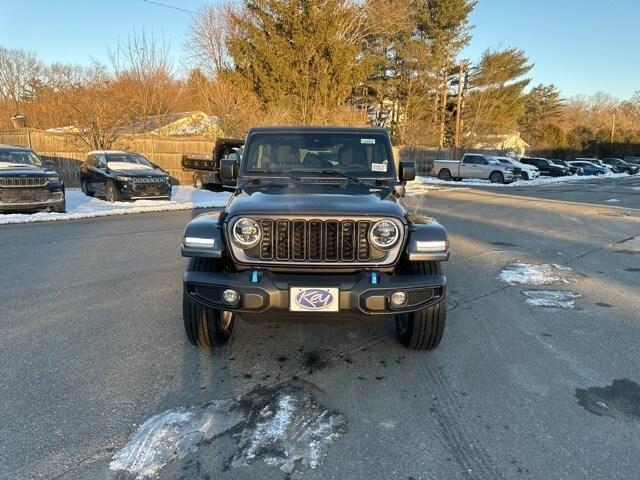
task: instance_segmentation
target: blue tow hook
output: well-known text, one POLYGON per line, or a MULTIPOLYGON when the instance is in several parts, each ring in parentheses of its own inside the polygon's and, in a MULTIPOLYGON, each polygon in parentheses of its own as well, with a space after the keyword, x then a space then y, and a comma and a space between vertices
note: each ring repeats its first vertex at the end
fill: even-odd
POLYGON ((259 271, 257 270, 253 270, 251 274, 251 282, 254 283, 258 283, 260 279, 259 271))
POLYGON ((375 285, 378 284, 378 273, 374 271, 375 272, 371 272, 371 277, 370 282, 371 280, 371 284, 375 285))

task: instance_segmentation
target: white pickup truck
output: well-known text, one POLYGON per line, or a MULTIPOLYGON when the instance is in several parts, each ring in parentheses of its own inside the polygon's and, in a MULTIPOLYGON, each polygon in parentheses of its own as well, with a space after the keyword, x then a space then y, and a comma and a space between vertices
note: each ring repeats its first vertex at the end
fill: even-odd
POLYGON ((464 155, 460 161, 448 160, 435 160, 433 174, 440 179, 445 181, 465 179, 467 178, 488 180, 494 183, 510 183, 520 179, 521 169, 512 165, 505 164, 501 163, 498 159, 490 155, 470 153, 464 155))

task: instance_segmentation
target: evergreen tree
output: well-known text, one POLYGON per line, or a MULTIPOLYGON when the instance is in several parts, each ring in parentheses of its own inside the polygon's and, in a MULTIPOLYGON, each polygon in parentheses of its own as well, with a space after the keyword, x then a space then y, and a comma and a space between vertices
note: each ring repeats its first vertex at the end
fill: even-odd
POLYGON ((304 123, 319 123, 331 120, 331 112, 341 108, 354 86, 366 78, 367 68, 361 54, 365 30, 362 9, 346 0, 246 0, 242 10, 231 15, 232 26, 228 42, 229 50, 238 72, 250 82, 256 94, 268 105, 279 105, 291 108, 295 120, 304 123))
POLYGON ((563 108, 563 101, 560 96, 560 92, 556 89, 554 85, 545 85, 541 84, 531 89, 524 99, 524 111, 522 116, 519 120, 519 125, 525 140, 533 146, 544 146, 549 144, 553 139, 549 137, 550 130, 549 125, 556 125, 559 120, 561 120, 563 108))
POLYGON ((470 77, 470 94, 468 98, 468 120, 466 124, 471 137, 486 135, 507 133, 517 128, 518 120, 522 116, 525 100, 523 93, 524 88, 528 85, 529 79, 523 78, 532 68, 525 53, 521 50, 510 48, 503 50, 493 50, 487 49, 470 77))

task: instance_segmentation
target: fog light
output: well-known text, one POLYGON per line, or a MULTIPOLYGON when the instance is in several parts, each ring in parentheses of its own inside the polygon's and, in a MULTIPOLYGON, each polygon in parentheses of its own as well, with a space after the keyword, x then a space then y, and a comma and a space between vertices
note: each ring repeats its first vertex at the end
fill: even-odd
POLYGON ((227 289, 223 291, 222 296, 224 302, 229 305, 234 305, 238 304, 240 299, 240 294, 236 291, 231 289, 227 289))
POLYGON ((394 307, 400 307, 404 305, 406 303, 407 299, 407 295, 405 292, 401 291, 397 291, 393 293, 392 294, 390 298, 391 305, 394 307))

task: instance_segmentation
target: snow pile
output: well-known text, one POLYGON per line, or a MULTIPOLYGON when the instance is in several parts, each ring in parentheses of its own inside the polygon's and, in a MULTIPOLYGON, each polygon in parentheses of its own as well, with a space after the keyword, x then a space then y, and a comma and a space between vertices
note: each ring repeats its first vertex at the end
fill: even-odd
POLYGON ((532 180, 521 180, 508 184, 502 184, 492 183, 488 180, 472 179, 464 179, 460 181, 446 181, 438 179, 437 177, 423 176, 416 177, 417 181, 427 184, 438 185, 457 185, 493 187, 513 187, 532 186, 547 185, 567 183, 589 180, 598 180, 608 178, 617 178, 630 177, 625 173, 616 174, 609 173, 599 176, 579 176, 575 175, 560 177, 553 177, 541 176, 532 180))
POLYGON ((270 465, 279 465, 281 470, 288 473, 293 472, 296 460, 311 468, 316 468, 330 443, 344 433, 345 421, 341 415, 328 410, 317 403, 308 390, 288 387, 268 398, 255 402, 252 414, 248 415, 248 421, 240 438, 240 445, 230 462, 230 467, 235 467, 247 465, 256 458, 262 458, 264 462, 270 465))
POLYGON ((109 466, 110 470, 126 472, 140 478, 154 476, 169 462, 184 458, 188 454, 196 451, 200 442, 209 440, 228 431, 244 420, 244 415, 235 402, 224 400, 189 409, 170 410, 152 417, 142 424, 127 444, 115 454, 109 466))
POLYGON ((527 297, 526 303, 533 306, 569 309, 575 309, 575 304, 574 299, 582 297, 578 294, 570 291, 552 291, 535 290, 531 291, 525 291, 521 292, 527 297))
POLYGON ((173 186, 171 200, 138 200, 131 202, 116 202, 112 203, 96 198, 88 197, 78 189, 66 189, 67 213, 40 212, 32 214, 0 214, 0 225, 9 224, 89 218, 116 215, 175 210, 184 210, 225 206, 230 196, 230 192, 213 192, 197 189, 187 186, 173 186))
POLYGON ((305 382, 299 381, 291 384, 256 389, 236 400, 218 400, 196 407, 172 409, 154 416, 143 423, 132 436, 126 445, 113 456, 109 466, 112 471, 126 473, 140 479, 156 476, 164 466, 196 453, 201 445, 226 434, 233 435, 237 441, 236 450, 226 462, 226 468, 245 466, 260 459, 269 465, 278 466, 283 471, 291 474, 297 462, 310 468, 318 466, 329 444, 344 434, 346 422, 341 414, 330 411, 318 403, 313 396, 314 386, 305 382))
POLYGON ((503 281, 512 285, 516 284, 531 285, 546 285, 558 282, 569 283, 576 280, 565 276, 572 269, 563 265, 553 264, 530 264, 517 262, 508 266, 500 273, 499 278, 503 281))

